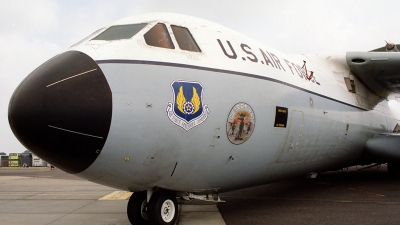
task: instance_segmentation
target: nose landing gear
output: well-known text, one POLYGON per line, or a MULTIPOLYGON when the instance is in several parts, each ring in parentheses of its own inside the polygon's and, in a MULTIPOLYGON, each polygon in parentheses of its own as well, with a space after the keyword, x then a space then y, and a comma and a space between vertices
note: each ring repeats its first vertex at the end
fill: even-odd
POLYGON ((167 191, 159 191, 154 193, 149 202, 148 207, 148 216, 150 224, 157 225, 172 225, 176 223, 178 212, 178 207, 176 197, 171 193, 167 191))
POLYGON ((132 224, 147 225, 147 224, 154 225, 172 225, 176 222, 178 215, 178 206, 176 198, 171 192, 164 190, 160 190, 152 195, 149 202, 147 203, 146 195, 146 191, 134 193, 129 200, 128 205, 127 212, 129 220, 132 224))
POLYGON ((127 208, 127 212, 128 218, 132 225, 133 224, 144 225, 148 224, 147 209, 147 204, 146 195, 147 197, 146 191, 142 192, 137 192, 133 193, 129 200, 127 208))

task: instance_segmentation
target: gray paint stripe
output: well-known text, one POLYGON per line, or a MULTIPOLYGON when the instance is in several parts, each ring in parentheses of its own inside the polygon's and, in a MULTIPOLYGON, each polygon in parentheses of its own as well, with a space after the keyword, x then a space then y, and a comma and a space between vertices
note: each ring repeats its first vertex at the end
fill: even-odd
POLYGON ((97 68, 95 69, 93 69, 79 74, 75 75, 72 76, 61 80, 48 85, 45 87, 49 87, 55 84, 65 81, 69 79, 74 78, 78 76, 80 76, 93 71, 97 70, 97 68))
POLYGON ((113 63, 122 64, 135 64, 158 65, 176 67, 187 68, 207 71, 225 73, 242 76, 265 80, 277 83, 303 91, 332 101, 354 108, 365 111, 370 110, 368 109, 357 106, 326 96, 297 86, 278 80, 271 78, 258 75, 241 72, 212 68, 196 66, 183 64, 163 62, 152 61, 134 60, 97 60, 96 62, 99 64, 109 64, 113 63))
POLYGON ((60 130, 73 133, 82 135, 96 138, 103 139, 103 137, 96 136, 83 133, 78 132, 65 129, 49 125, 48 125, 49 127, 60 130))

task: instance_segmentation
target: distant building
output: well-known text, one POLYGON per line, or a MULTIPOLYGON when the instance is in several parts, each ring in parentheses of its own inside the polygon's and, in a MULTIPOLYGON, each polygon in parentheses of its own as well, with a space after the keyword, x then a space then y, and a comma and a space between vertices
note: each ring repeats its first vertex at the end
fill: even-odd
POLYGON ((32 166, 35 167, 45 167, 47 164, 47 162, 41 159, 37 156, 33 154, 32 153, 33 162, 32 166))
POLYGON ((9 166, 12 167, 19 167, 20 165, 20 159, 21 153, 10 153, 9 156, 9 166))
POLYGON ((21 153, 20 160, 20 166, 25 167, 32 167, 33 164, 32 153, 21 153))
POLYGON ((3 167, 8 167, 9 165, 9 156, 5 155, 0 155, 0 166, 3 167))

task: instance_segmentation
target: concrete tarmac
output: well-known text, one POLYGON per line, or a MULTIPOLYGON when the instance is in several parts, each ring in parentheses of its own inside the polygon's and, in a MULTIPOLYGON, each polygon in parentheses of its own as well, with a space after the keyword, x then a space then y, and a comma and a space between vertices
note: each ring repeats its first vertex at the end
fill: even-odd
POLYGON ((221 198, 227 203, 217 205, 227 225, 241 225, 245 224, 260 225, 272 224, 277 225, 285 225, 289 224, 302 225, 316 224, 321 225, 345 225, 349 224, 356 225, 400 224, 400 179, 388 176, 386 165, 382 165, 379 169, 375 168, 358 170, 362 167, 353 167, 346 170, 320 174, 316 179, 294 179, 221 194, 221 198))
MULTIPOLYGON (((202 224, 213 225, 274 224, 358 224, 362 225, 377 224, 400 224, 400 178, 395 178, 388 176, 385 165, 378 169, 374 168, 358 171, 360 167, 342 171, 323 173, 315 179, 294 179, 221 194, 221 198, 227 202, 217 206, 209 205, 196 206, 184 205, 181 209, 178 225, 195 225, 202 224)), ((58 170, 40 169, 0 169, 0 225, 7 225, 11 224, 20 225, 40 225, 44 224, 55 225, 71 224, 130 225, 126 213, 127 200, 98 200, 110 194, 115 197, 125 195, 114 189, 89 182, 58 170)))
MULTIPOLYGON (((68 225, 72 224, 77 225, 131 225, 126 214, 126 208, 130 194, 112 188, 99 185, 76 177, 59 170, 52 170, 45 168, 40 169, 34 168, 20 168, 16 169, 0 168, 0 225, 68 225)), ((178 225, 198 225, 202 224, 219 225, 225 225, 216 205, 185 205, 180 208, 180 213, 178 221, 178 225)))

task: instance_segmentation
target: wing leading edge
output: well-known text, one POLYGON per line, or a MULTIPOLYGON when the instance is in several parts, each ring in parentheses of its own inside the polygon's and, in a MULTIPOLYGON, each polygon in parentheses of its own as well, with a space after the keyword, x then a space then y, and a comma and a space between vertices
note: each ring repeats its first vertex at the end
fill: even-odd
POLYGON ((353 74, 358 78, 372 91, 379 96, 383 98, 387 98, 391 92, 395 93, 400 94, 400 52, 348 52, 346 55, 346 60, 349 67, 353 74))

